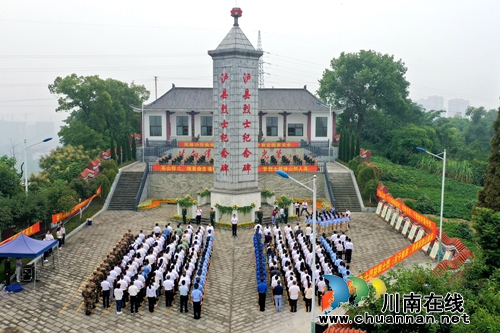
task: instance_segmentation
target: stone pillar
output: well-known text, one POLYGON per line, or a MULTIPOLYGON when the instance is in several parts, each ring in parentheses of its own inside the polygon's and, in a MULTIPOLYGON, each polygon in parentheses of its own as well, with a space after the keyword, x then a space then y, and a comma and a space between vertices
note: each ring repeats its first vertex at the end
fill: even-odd
POLYGON ((166 139, 168 142, 171 138, 171 117, 169 117, 175 113, 176 112, 166 111, 166 139))
POLYGON ((310 142, 311 140, 311 116, 312 112, 310 111, 308 112, 303 114, 307 116, 307 141, 310 142))
POLYGON ((283 138, 286 143, 287 135, 287 115, 291 115, 291 113, 287 113, 285 110, 283 113, 278 113, 278 114, 283 116, 283 138))
POLYGON ((260 191, 258 187, 258 134, 259 130, 258 111, 258 62, 263 53, 255 49, 248 40, 239 27, 238 20, 242 13, 241 8, 233 8, 231 13, 235 20, 234 26, 215 51, 208 51, 213 60, 213 76, 214 134, 214 187, 211 191, 211 200, 213 204, 218 203, 223 206, 248 206, 253 202, 256 206, 260 206, 260 191))

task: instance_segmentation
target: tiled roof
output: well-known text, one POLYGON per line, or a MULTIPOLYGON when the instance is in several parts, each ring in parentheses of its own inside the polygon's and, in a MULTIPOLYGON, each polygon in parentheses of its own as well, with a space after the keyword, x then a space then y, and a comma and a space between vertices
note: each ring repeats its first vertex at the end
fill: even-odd
POLYGON ((239 26, 233 26, 232 28, 217 48, 216 51, 229 50, 237 49, 248 50, 256 50, 240 28, 239 26))
POLYGON ((327 110, 324 106, 318 105, 319 100, 305 88, 299 88, 295 89, 287 88, 280 88, 276 89, 272 88, 267 88, 263 89, 259 89, 259 111, 272 110, 288 110, 315 111, 323 111, 327 110))
MULTIPOLYGON (((300 111, 304 112, 311 111, 325 111, 329 109, 317 103, 320 101, 310 92, 304 88, 280 88, 278 89, 270 88, 259 89, 258 103, 259 101, 259 111, 300 111)), ((174 86, 156 101, 144 107, 145 110, 167 110, 172 111, 179 110, 192 111, 190 110, 201 111, 213 111, 213 88, 198 88, 176 87, 174 86)))
POLYGON ((94 176, 95 178, 95 174, 94 171, 90 170, 87 168, 85 169, 80 173, 78 177, 80 178, 87 179, 89 176, 93 178, 94 176))

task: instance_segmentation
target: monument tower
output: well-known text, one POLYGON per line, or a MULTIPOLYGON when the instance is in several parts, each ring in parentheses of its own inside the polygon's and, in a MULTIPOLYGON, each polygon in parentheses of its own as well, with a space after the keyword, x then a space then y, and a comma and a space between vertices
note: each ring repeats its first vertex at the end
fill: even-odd
MULTIPOLYGON (((258 209, 261 203, 261 192, 258 187, 258 62, 263 52, 255 49, 239 27, 238 20, 242 15, 242 10, 238 8, 232 8, 231 15, 234 19, 234 24, 232 28, 216 49, 208 52, 213 60, 213 103, 214 135, 214 186, 211 192, 211 202, 213 206, 217 203, 222 206, 250 206, 253 202, 258 209)), ((249 220, 245 221, 239 216, 240 222, 248 222, 254 220, 253 210, 252 215, 244 217, 249 220)), ((229 222, 231 217, 226 214, 220 220, 224 222, 229 222)))

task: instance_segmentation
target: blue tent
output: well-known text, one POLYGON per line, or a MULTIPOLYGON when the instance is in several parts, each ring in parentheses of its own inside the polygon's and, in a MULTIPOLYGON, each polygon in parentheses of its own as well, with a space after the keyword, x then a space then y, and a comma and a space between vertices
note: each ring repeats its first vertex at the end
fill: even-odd
MULTIPOLYGON (((43 241, 34 239, 24 234, 22 234, 13 240, 6 243, 0 246, 0 257, 23 258, 36 258, 42 255, 42 254, 58 244, 58 240, 50 241, 43 241)), ((36 287, 36 272, 33 278, 35 289, 36 287)), ((36 271, 36 259, 35 261, 35 273, 36 271)))
POLYGON ((13 240, 6 243, 0 246, 0 257, 23 258, 36 258, 38 257, 51 248, 55 246, 58 242, 57 240, 51 241, 45 241, 37 240, 25 235, 26 234, 22 234, 13 240))

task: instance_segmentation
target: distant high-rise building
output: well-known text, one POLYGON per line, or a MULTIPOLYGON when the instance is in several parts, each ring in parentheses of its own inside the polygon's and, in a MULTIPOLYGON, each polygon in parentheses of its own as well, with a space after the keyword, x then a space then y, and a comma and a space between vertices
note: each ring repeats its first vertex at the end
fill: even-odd
POLYGON ((459 115, 461 117, 465 117, 465 113, 467 108, 470 106, 470 102, 468 100, 458 99, 453 99, 448 101, 448 117, 454 117, 459 115))
POLYGON ((417 101, 417 104, 421 105, 426 111, 437 110, 444 110, 444 98, 441 96, 431 96, 426 99, 421 99, 417 101))

